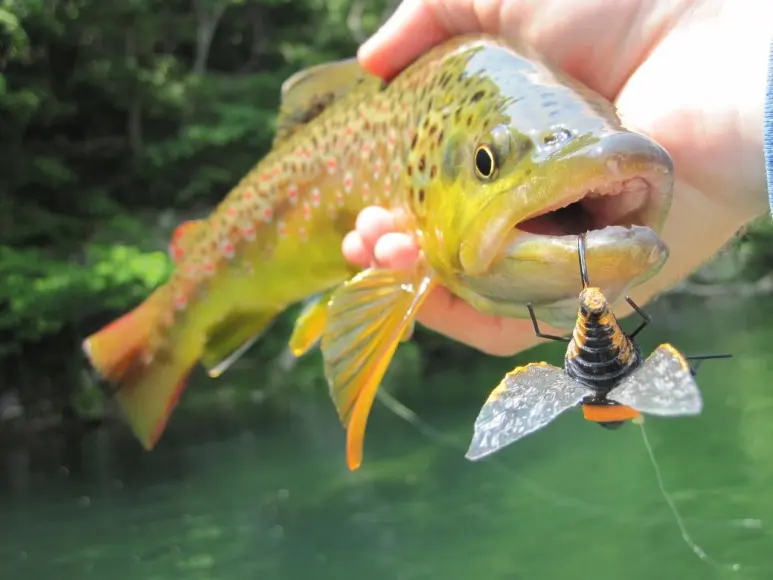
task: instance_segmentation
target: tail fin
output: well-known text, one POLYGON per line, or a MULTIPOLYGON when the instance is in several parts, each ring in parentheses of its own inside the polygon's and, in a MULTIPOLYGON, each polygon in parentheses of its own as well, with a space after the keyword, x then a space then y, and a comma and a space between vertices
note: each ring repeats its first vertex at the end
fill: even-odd
POLYGON ((172 348, 150 361, 142 360, 145 347, 162 311, 162 287, 155 292, 136 308, 87 338, 83 343, 83 349, 95 370, 107 381, 114 385, 116 398, 131 428, 147 451, 153 448, 163 432, 169 416, 176 405, 186 382, 189 373, 196 360, 196 353, 183 348, 172 348))

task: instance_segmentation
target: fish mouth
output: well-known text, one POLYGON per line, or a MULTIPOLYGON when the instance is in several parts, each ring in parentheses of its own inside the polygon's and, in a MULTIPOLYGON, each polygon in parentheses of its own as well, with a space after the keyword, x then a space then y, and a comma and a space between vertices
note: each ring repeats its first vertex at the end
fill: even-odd
POLYGON ((663 193, 665 189, 662 174, 654 175, 638 175, 614 181, 604 180, 580 190, 571 201, 564 198, 559 206, 549 207, 539 211, 516 224, 514 229, 518 232, 544 236, 575 236, 614 226, 630 227, 635 226, 646 226, 659 231, 661 224, 652 210, 660 204, 663 193))
POLYGON ((587 175, 586 180, 579 180, 580 186, 566 188, 554 203, 530 213, 516 223, 515 230, 526 233, 549 236, 576 235, 613 226, 647 226, 658 232, 661 228, 670 203, 673 184, 673 163, 668 153, 655 142, 646 136, 630 132, 621 132, 603 138, 595 145, 579 153, 576 159, 568 159, 568 172, 573 165, 584 164, 588 169, 584 171, 578 167, 578 173, 587 175))

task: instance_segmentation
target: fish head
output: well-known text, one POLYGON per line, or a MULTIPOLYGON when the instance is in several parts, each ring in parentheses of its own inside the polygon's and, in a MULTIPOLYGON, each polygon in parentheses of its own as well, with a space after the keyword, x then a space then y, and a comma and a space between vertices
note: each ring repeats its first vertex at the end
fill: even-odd
POLYGON ((674 167, 669 153, 648 136, 624 128, 611 102, 549 66, 524 47, 516 48, 494 39, 477 37, 461 43, 435 74, 422 107, 408 157, 408 202, 416 217, 418 236, 428 262, 452 290, 486 312, 509 314, 528 303, 565 311, 567 321, 572 321, 581 287, 577 254, 577 235, 587 232, 587 263, 592 281, 614 301, 623 290, 644 281, 662 267, 669 252, 658 236, 670 205, 674 167))

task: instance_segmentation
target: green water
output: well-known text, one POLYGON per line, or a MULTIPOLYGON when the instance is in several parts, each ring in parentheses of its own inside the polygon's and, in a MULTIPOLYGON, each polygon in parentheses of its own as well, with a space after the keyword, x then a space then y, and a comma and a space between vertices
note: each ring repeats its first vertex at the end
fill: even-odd
MULTIPOLYGON (((349 474, 343 459, 344 436, 329 403, 323 399, 302 403, 280 421, 266 422, 258 404, 204 424, 179 414, 162 445, 148 455, 124 435, 102 430, 91 433, 75 447, 45 440, 3 455, 0 504, 0 579, 232 580, 277 579, 494 580, 773 578, 773 364, 770 346, 773 334, 773 306, 761 309, 750 300, 743 308, 726 299, 713 302, 676 301, 651 310, 659 319, 641 335, 645 350, 666 338, 687 353, 731 351, 736 359, 704 363, 698 378, 706 401, 703 415, 695 419, 647 421, 645 428, 665 481, 692 537, 714 560, 746 566, 736 573, 703 561, 685 544, 659 488, 637 425, 611 432, 582 421, 579 411, 568 413, 554 424, 486 461, 470 464, 463 457, 477 411, 492 383, 513 361, 493 359, 484 371, 471 373, 463 361, 447 361, 447 375, 431 377, 433 397, 412 405, 426 425, 411 425, 377 404, 369 427, 363 468, 349 474), (442 388, 463 376, 470 383, 468 392, 443 405, 442 388)), ((562 345, 550 345, 519 357, 560 361, 562 345)), ((230 380, 255 380, 243 371, 236 371, 230 380)))

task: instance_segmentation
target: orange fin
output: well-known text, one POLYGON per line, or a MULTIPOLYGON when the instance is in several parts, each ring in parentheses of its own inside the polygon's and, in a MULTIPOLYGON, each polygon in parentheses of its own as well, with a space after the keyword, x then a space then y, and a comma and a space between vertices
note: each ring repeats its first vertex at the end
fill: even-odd
POLYGON ((145 360, 146 346, 162 312, 164 287, 155 292, 136 308, 89 337, 83 342, 83 349, 95 370, 114 387, 115 397, 132 430, 145 448, 149 450, 155 446, 184 388, 188 374, 195 363, 196 350, 176 345, 174 349, 166 349, 145 360))
POLYGON ((169 254, 171 258, 175 263, 179 263, 184 257, 198 237, 196 233, 201 231, 200 228, 204 220, 190 220, 181 223, 174 231, 169 245, 169 254))
POLYGON ((342 422, 347 428, 347 463, 350 470, 356 470, 361 464, 366 424, 377 390, 398 345, 405 336, 419 308, 435 284, 434 280, 422 272, 410 272, 371 268, 362 272, 335 290, 328 306, 327 323, 322 336, 322 349, 326 377, 330 386, 330 393, 342 422))
POLYGON ((289 342, 289 347, 294 357, 300 357, 311 349, 321 338, 326 323, 328 303, 335 289, 335 287, 307 301, 296 320, 293 332, 289 342))
POLYGON ((256 342, 275 318, 278 312, 232 312, 218 324, 209 330, 200 363, 208 370, 209 377, 216 378, 222 374, 256 342))

